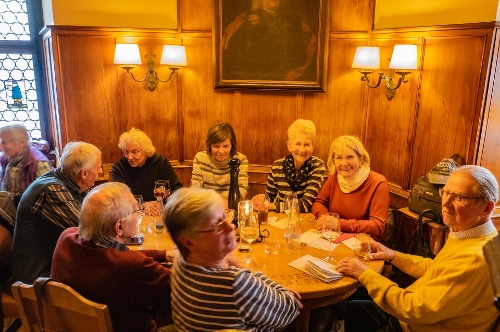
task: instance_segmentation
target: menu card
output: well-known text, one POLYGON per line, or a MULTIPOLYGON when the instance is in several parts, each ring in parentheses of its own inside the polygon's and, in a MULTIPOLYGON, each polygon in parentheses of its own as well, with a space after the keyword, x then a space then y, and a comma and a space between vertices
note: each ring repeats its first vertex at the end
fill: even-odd
POLYGON ((289 266, 293 267, 301 271, 319 279, 326 283, 339 279, 343 277, 343 275, 335 270, 335 266, 324 261, 318 258, 309 255, 304 256, 289 263, 289 266))

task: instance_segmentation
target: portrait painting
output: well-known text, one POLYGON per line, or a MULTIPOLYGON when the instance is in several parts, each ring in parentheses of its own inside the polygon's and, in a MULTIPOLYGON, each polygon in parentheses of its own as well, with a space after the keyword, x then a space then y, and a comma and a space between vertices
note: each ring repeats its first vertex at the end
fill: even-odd
POLYGON ((326 0, 215 0, 215 17, 214 42, 215 54, 216 88, 244 88, 309 90, 324 91, 325 71, 325 49, 327 42, 326 22, 327 18, 326 0))

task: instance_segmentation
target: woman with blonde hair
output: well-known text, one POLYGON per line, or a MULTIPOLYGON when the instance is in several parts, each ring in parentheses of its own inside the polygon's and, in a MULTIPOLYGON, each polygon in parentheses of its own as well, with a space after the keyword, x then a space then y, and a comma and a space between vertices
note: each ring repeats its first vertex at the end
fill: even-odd
POLYGON ((254 196, 253 201, 259 207, 265 198, 277 202, 282 201, 287 193, 295 193, 298 199, 300 212, 309 212, 323 181, 323 174, 325 170, 325 166, 323 161, 317 157, 312 155, 314 149, 313 145, 316 137, 316 127, 312 121, 303 119, 297 119, 288 129, 288 139, 287 144, 289 155, 274 162, 268 177, 265 194, 261 194, 254 196))
POLYGON ((171 192, 183 187, 167 158, 157 153, 150 138, 142 131, 133 127, 131 130, 122 134, 119 139, 118 147, 123 151, 124 157, 113 164, 112 171, 112 180, 115 182, 121 182, 130 187, 133 195, 142 195, 145 203, 144 206, 148 214, 155 215, 157 211, 154 194, 155 180, 170 180, 171 192))
POLYGON ((369 233, 376 241, 381 241, 384 232, 388 214, 389 202, 389 192, 386 178, 370 169, 370 157, 360 140, 356 136, 340 136, 331 144, 328 162, 328 168, 336 171, 328 179, 320 191, 312 208, 312 213, 318 218, 317 225, 318 229, 322 228, 324 221, 321 215, 331 212, 335 212, 339 214, 342 231, 353 233, 369 233))

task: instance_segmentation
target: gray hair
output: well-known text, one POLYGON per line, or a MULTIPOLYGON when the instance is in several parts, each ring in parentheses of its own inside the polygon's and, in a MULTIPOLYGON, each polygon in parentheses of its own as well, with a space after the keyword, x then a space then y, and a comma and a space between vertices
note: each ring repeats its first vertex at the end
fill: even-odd
POLYGON ((26 145, 28 145, 29 140, 29 136, 28 132, 26 128, 22 123, 16 122, 11 122, 0 127, 0 135, 5 133, 8 137, 14 141, 21 141, 25 140, 26 142, 25 146, 26 145))
POLYGON ((235 133, 233 129, 229 123, 217 123, 210 128, 207 134, 206 139, 206 144, 207 152, 211 155, 211 145, 215 144, 220 143, 229 138, 231 144, 230 157, 234 156, 237 152, 237 143, 235 133))
POLYGON ((189 255, 189 250, 180 242, 179 237, 182 235, 194 235, 193 231, 197 225, 206 220, 213 212, 217 208, 224 204, 223 199, 214 190, 201 188, 181 188, 173 193, 168 199, 164 209, 163 218, 171 237, 182 255, 186 260, 189 255))
POLYGON ((60 159, 61 163, 60 168, 62 173, 71 178, 78 176, 82 169, 90 169, 94 167, 98 162, 101 157, 101 151, 95 146, 89 143, 83 142, 70 142, 65 146, 62 154, 60 159))
POLYGON ((300 119, 298 119, 292 123, 288 129, 287 133, 288 137, 288 140, 291 141, 298 135, 306 135, 310 137, 311 141, 315 142, 316 134, 316 127, 312 121, 310 120, 300 119))
POLYGON ((130 143, 138 145, 145 153, 147 157, 151 157, 155 152, 156 150, 153 144, 151 139, 142 131, 133 127, 130 131, 123 133, 119 138, 118 146, 123 152, 126 148, 126 144, 130 143))
POLYGON ((498 201, 499 189, 498 183, 494 175, 487 169, 483 167, 475 165, 466 165, 455 169, 452 173, 452 175, 459 174, 465 174, 475 180, 476 184, 472 189, 475 196, 483 199, 487 201, 491 201, 495 203, 498 201))
POLYGON ((79 231, 79 235, 82 240, 91 241, 113 241, 115 234, 114 225, 118 220, 129 218, 133 212, 134 207, 130 202, 130 198, 132 194, 129 187, 122 183, 114 182, 108 182, 100 185, 91 190, 83 201, 80 214, 79 231))
POLYGON ((353 150, 360 159, 361 163, 370 166, 370 159, 369 155, 360 139, 357 137, 348 135, 344 135, 339 137, 333 141, 330 147, 329 155, 327 164, 329 169, 333 171, 335 170, 335 164, 334 160, 336 155, 340 153, 347 148, 353 150))

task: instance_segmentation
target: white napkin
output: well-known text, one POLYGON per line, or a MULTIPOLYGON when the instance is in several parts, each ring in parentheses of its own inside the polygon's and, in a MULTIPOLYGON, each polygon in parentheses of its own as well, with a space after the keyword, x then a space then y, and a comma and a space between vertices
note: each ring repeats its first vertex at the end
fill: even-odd
POLYGON ((305 255, 289 263, 289 267, 290 266, 315 277, 325 282, 330 282, 334 280, 337 280, 343 277, 343 275, 335 270, 334 266, 319 259, 310 255, 305 255))
POLYGON ((283 218, 279 220, 276 220, 279 218, 275 217, 269 217, 268 220, 268 224, 275 227, 282 229, 285 229, 287 226, 287 218, 283 218), (272 219, 274 220, 271 220, 272 219))
POLYGON ((356 237, 351 237, 347 239, 342 242, 345 245, 352 250, 354 249, 354 246, 356 241, 356 237))
MULTIPOLYGON (((308 246, 322 250, 328 251, 329 249, 329 242, 327 239, 320 237, 320 238, 310 243, 308 243, 308 246)), ((339 244, 336 244, 332 242, 331 247, 332 253, 335 249, 339 244)))
POLYGON ((302 234, 300 238, 300 241, 303 243, 309 244, 319 239, 322 235, 318 230, 314 229, 309 229, 309 230, 302 234))

